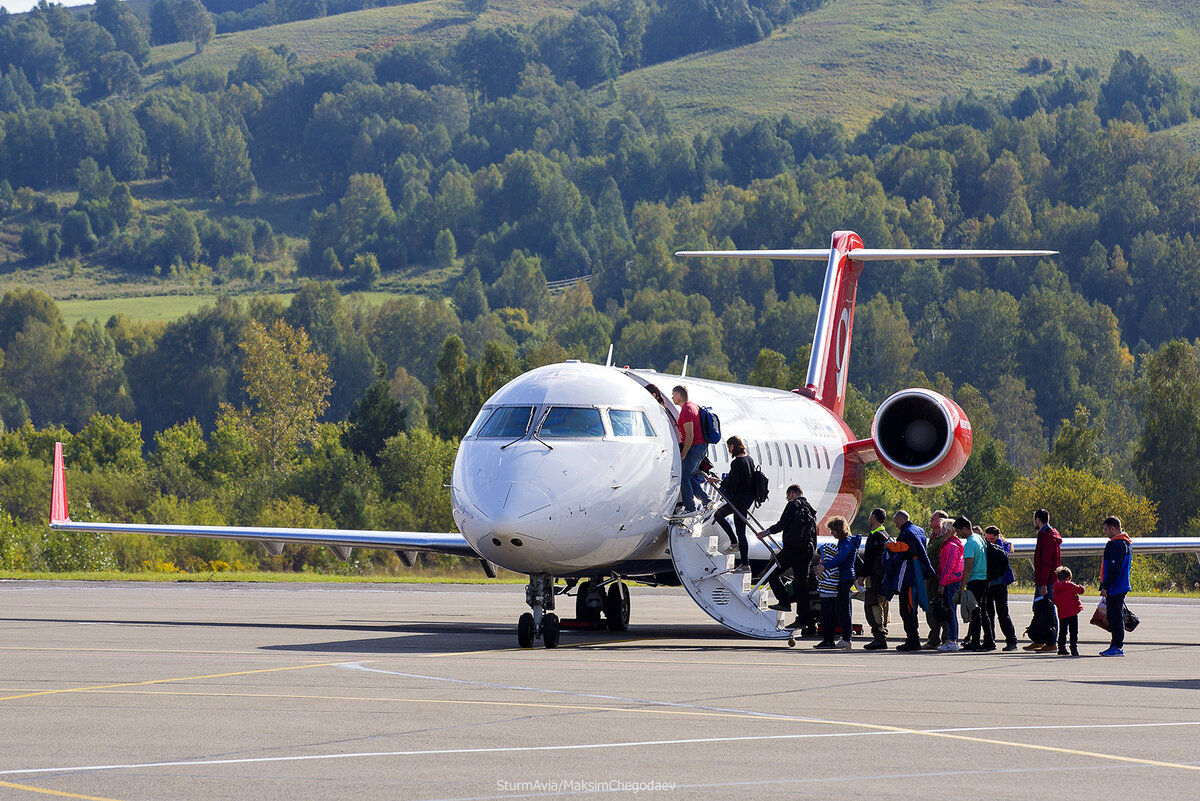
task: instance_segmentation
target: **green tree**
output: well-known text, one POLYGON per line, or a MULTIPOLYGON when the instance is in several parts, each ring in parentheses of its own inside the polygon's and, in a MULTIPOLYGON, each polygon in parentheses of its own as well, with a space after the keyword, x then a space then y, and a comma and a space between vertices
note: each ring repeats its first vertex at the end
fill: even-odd
POLYGON ((458 439, 465 433, 478 409, 471 381, 471 365, 462 339, 453 333, 445 341, 437 361, 437 380, 432 389, 432 422, 434 432, 446 439, 458 439))
POLYGON ((177 0, 175 7, 175 22, 176 28, 183 39, 193 43, 197 55, 203 52, 204 48, 215 34, 215 26, 211 16, 200 0, 177 0))
POLYGON ((300 450, 314 441, 318 428, 318 421, 328 404, 327 399, 333 384, 328 374, 328 356, 310 351, 310 341, 303 329, 294 329, 281 319, 269 331, 256 321, 251 319, 240 347, 245 355, 243 366, 243 384, 252 404, 236 408, 222 403, 222 416, 234 421, 248 436, 264 465, 273 471, 286 471, 293 466, 300 450))
POLYGON ((1194 455, 1200 451, 1200 353, 1196 345, 1174 339, 1146 358, 1138 391, 1141 400, 1144 425, 1134 456, 1134 467, 1141 485, 1158 506, 1162 534, 1178 534, 1189 521, 1200 513, 1200 484, 1194 464, 1194 455))
POLYGON ((407 418, 406 410, 392 393, 389 382, 381 378, 369 386, 365 394, 359 398, 347 419, 347 426, 342 435, 342 441, 347 449, 363 454, 374 464, 378 464, 379 454, 384 447, 386 441, 406 428, 407 418))

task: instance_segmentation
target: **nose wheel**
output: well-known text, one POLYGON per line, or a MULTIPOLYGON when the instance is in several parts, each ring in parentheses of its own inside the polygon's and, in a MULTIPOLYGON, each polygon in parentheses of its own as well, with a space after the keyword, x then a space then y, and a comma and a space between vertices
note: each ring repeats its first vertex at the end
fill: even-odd
POLYGON ((535 640, 540 638, 545 648, 554 648, 558 646, 560 638, 560 626, 558 616, 551 611, 554 607, 553 577, 546 574, 532 574, 526 590, 526 600, 532 611, 522 614, 518 621, 517 631, 518 645, 523 648, 531 648, 535 640))

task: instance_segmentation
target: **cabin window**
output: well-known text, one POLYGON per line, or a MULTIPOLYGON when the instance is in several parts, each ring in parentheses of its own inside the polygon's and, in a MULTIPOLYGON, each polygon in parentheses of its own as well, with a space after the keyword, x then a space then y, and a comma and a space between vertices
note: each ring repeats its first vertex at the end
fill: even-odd
POLYGON ((804 454, 808 469, 812 467, 812 461, 810 453, 808 448, 806 444, 804 447, 804 454))
POLYGON ((798 444, 794 444, 793 447, 795 451, 796 461, 796 467, 800 468, 803 467, 803 462, 801 454, 800 445, 798 444))
POLYGON ((760 445, 756 442, 755 448, 757 459, 756 457, 756 462, 760 464, 763 462, 761 449, 760 445))
POLYGON ((793 467, 792 453, 790 447, 785 444, 783 450, 787 455, 788 467, 791 468, 793 467))
POLYGON ((535 406, 504 406, 492 409, 485 420, 482 413, 475 423, 478 428, 476 435, 481 438, 505 438, 510 439, 522 437, 528 432, 533 416, 535 406))
POLYGON ((776 441, 775 446, 775 450, 778 463, 781 468, 783 464, 783 459, 779 445, 776 441))
POLYGON ((643 437, 655 437, 654 431, 644 413, 636 410, 610 409, 608 415, 613 436, 622 438, 643 437))
POLYGON ((597 408, 587 408, 559 406, 550 408, 537 431, 537 436, 545 438, 603 437, 605 433, 600 412, 597 408))

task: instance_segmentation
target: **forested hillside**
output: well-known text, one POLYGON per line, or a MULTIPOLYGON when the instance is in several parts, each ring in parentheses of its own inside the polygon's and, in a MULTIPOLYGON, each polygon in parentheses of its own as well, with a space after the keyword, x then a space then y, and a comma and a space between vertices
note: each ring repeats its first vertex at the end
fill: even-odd
MULTIPOLYGON (((619 363, 677 370, 684 357, 704 377, 795 387, 806 363, 821 274, 798 264, 679 262, 670 253, 682 248, 826 245, 833 229, 855 229, 869 246, 1036 247, 1062 251, 1054 260, 871 265, 863 277, 852 353, 850 423, 864 434, 875 403, 904 385, 930 385, 960 401, 976 426, 976 451, 964 475, 946 489, 918 495, 873 472, 866 505, 948 506, 1020 534, 1036 505, 1060 510, 1063 534, 1094 535, 1104 512, 1118 511, 1137 533, 1198 533, 1200 489, 1185 476, 1200 443, 1200 325, 1199 163, 1176 131, 1200 111, 1196 90, 1168 68, 1128 51, 1114 52, 1105 70, 1030 64, 1040 78, 1015 97, 954 96, 934 106, 896 105, 853 135, 827 118, 767 117, 682 137, 658 98, 635 85, 610 83, 619 72, 680 55, 652 32, 727 8, 722 2, 599 3, 520 26, 470 25, 457 41, 411 40, 345 57, 302 63, 288 47, 246 49, 230 71, 182 62, 148 78, 148 29, 122 5, 106 0, 80 16, 53 5, 0 21, 0 237, 9 270, 181 280, 243 291, 284 279, 305 282, 287 305, 266 294, 226 299, 164 326, 120 317, 67 329, 54 300, 39 290, 15 287, 0 299, 0 505, 0 558, 10 567, 259 562, 237 546, 66 538, 43 531, 50 443, 71 442, 73 510, 106 518, 443 529, 452 525, 443 489, 456 443, 485 397, 521 370, 568 357, 602 360, 611 341, 619 363), (281 381, 310 353, 322 355, 331 388, 319 424, 275 451, 255 439, 254 413, 266 404, 250 346, 262 337, 295 350, 295 363, 272 367, 281 381), (346 294, 403 275, 431 275, 435 292, 369 306, 346 294), (266 220, 273 193, 312 199, 306 220, 266 220), (609 86, 600 106, 585 89, 609 86), (581 279, 553 294, 546 282, 581 279)), ((814 3, 735 4, 743 23, 699 44, 710 49, 756 40, 814 3)), ((1162 583, 1200 580, 1193 562, 1158 562, 1162 583)), ((302 549, 268 564, 327 565, 328 556, 302 549)))

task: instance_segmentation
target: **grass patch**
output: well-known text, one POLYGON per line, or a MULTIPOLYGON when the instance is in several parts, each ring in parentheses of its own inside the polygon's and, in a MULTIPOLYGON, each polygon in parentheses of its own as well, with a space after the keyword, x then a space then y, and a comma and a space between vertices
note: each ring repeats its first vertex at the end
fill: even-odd
MULTIPOLYGON (((488 10, 476 21, 465 13, 460 0, 424 0, 403 5, 378 8, 218 35, 196 56, 193 44, 183 42, 151 48, 150 70, 156 74, 169 67, 214 66, 226 71, 234 68, 242 54, 252 46, 268 48, 283 43, 296 52, 300 62, 306 63, 373 50, 385 50, 402 41, 420 40, 449 44, 461 38, 472 24, 483 26, 531 26, 545 16, 567 14, 586 5, 585 0, 491 0, 488 10)), ((147 84, 153 84, 157 76, 153 74, 147 84)))
POLYGON ((164 583, 225 583, 229 582, 264 583, 362 584, 366 583, 405 584, 527 584, 527 579, 522 575, 500 570, 496 579, 490 579, 481 573, 473 576, 456 571, 436 572, 415 572, 397 576, 383 575, 341 575, 306 573, 287 573, 248 571, 230 571, 199 573, 123 572, 121 571, 35 572, 0 570, 0 580, 105 581, 164 583))
MULTIPOLYGON (((688 135, 719 125, 786 113, 803 120, 825 117, 840 120, 850 132, 859 132, 883 110, 902 100, 935 107, 943 98, 958 98, 969 90, 1011 98, 1025 86, 1045 80, 1021 71, 1033 55, 1050 59, 1058 69, 1066 61, 1075 66, 1096 68, 1105 77, 1121 48, 1145 56, 1157 66, 1168 67, 1189 83, 1200 83, 1200 5, 1147 0, 833 0, 821 8, 799 18, 765 40, 749 46, 687 57, 623 75, 617 86, 643 85, 664 103, 675 128, 688 135)), ((606 90, 599 89, 592 98, 600 103, 606 90)))

